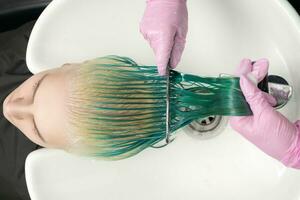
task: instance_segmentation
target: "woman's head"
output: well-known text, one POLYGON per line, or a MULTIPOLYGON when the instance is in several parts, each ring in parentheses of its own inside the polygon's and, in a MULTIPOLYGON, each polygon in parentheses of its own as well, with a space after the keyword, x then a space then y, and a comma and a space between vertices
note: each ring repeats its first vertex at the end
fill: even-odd
POLYGON ((41 146, 55 148, 62 148, 68 144, 70 138, 66 130, 67 110, 66 103, 69 93, 69 89, 68 84, 77 65, 75 64, 64 64, 62 67, 42 72, 32 76, 7 96, 3 104, 3 108, 4 116, 13 124, 18 128, 32 141, 41 146))
POLYGON ((4 116, 27 136, 31 141, 44 147, 58 148, 77 153, 92 156, 105 157, 111 159, 119 159, 133 155, 159 140, 163 137, 165 126, 164 112, 165 108, 165 92, 159 92, 160 87, 165 87, 165 79, 157 75, 155 67, 149 68, 148 74, 156 79, 157 83, 151 87, 146 83, 145 75, 141 73, 140 67, 133 61, 127 58, 115 57, 104 57, 77 64, 66 64, 61 67, 36 74, 27 80, 7 96, 3 104, 4 116), (129 77, 126 71, 132 73, 129 77))
MULTIPOLYGON (((45 147, 65 149, 70 152, 109 159, 122 159, 133 155, 165 138, 166 122, 166 78, 158 75, 156 66, 139 66, 132 60, 128 58, 115 56, 109 56, 92 60, 79 64, 66 64, 59 68, 40 73, 31 77, 9 95, 4 101, 3 108, 5 117, 24 133, 29 139, 38 144, 45 147)), ((212 115, 232 115, 236 116, 252 114, 240 89, 238 78, 218 78, 202 77, 179 73, 175 71, 170 71, 170 131, 173 132, 194 120, 212 115)))

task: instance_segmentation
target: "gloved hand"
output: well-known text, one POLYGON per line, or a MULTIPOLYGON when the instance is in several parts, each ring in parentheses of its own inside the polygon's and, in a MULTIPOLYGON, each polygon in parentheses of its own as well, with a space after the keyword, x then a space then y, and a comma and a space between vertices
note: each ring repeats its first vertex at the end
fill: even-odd
POLYGON ((140 31, 144 37, 149 43, 151 47, 154 51, 156 59, 156 63, 158 67, 158 71, 160 75, 165 75, 166 71, 166 67, 169 63, 171 68, 175 68, 179 62, 181 58, 182 53, 185 46, 185 41, 187 33, 188 27, 188 16, 186 4, 186 0, 147 0, 147 5, 145 10, 144 15, 140 24, 140 31))
POLYGON ((268 61, 265 59, 259 59, 253 66, 250 60, 244 59, 241 63, 238 69, 237 75, 240 75, 240 86, 248 103, 253 113, 253 116, 233 117, 230 118, 230 123, 233 128, 267 154, 280 161, 287 166, 296 168, 300 168, 300 144, 299 133, 300 121, 292 123, 280 113, 276 111, 272 107, 276 102, 272 96, 265 93, 258 89, 251 79, 256 79, 257 83, 261 81, 267 73, 268 69, 268 61))

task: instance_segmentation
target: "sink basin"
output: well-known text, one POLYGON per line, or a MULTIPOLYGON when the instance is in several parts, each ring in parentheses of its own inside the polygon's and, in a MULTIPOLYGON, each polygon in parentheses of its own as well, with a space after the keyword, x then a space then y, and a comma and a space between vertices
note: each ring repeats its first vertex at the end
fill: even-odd
MULTIPOLYGON (((193 200, 205 199, 214 200, 251 200, 255 199, 274 200, 300 200, 300 171, 287 168, 277 161, 269 157, 229 127, 227 125, 219 136, 205 140, 198 140, 189 136, 183 131, 179 132, 174 142, 161 149, 150 148, 131 158, 119 161, 110 162, 75 156, 59 150, 43 149, 32 152, 26 159, 26 178, 31 200, 80 200, 84 199, 123 200, 180 200, 184 199, 193 200)), ((189 30, 186 47, 181 61, 177 70, 205 76, 217 76, 222 73, 232 74, 241 59, 245 57, 255 59, 265 57, 270 60, 270 74, 275 74, 285 78, 293 87, 294 93, 292 98, 285 107, 279 110, 293 121, 300 118, 300 78, 300 20, 294 9, 284 0, 225 0, 188 0, 189 18, 189 30)), ((41 15, 32 32, 29 42, 27 54, 27 63, 31 71, 35 73, 70 62, 81 62, 87 59, 110 54, 127 56, 142 64, 154 64, 154 57, 152 51, 139 32, 139 21, 144 11, 145 0, 122 1, 116 0, 90 0, 84 4, 82 0, 54 0, 41 15)))

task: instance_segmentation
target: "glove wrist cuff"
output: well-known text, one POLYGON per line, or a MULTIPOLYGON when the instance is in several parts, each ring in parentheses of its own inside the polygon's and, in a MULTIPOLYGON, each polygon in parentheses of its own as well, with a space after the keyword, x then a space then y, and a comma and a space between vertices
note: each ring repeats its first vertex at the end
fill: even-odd
POLYGON ((148 0, 145 2, 149 3, 154 2, 168 2, 175 3, 173 2, 178 3, 186 3, 187 0, 148 0))
POLYGON ((290 147, 283 158, 281 160, 282 163, 288 167, 297 168, 295 169, 300 169, 300 120, 297 120, 295 123, 295 124, 297 130, 295 134, 297 134, 296 135, 295 139, 290 147))

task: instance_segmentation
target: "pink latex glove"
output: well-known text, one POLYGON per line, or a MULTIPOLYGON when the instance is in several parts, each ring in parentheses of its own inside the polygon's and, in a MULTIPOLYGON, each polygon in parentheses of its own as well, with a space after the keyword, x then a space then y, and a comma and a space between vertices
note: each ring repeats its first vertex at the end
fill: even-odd
POLYGON ((171 68, 175 68, 179 62, 183 51, 185 46, 185 41, 187 33, 188 27, 188 16, 186 4, 186 0, 147 0, 147 4, 142 20, 140 24, 140 31, 144 37, 149 43, 155 54, 158 71, 160 75, 165 75, 166 71, 166 67, 169 63, 171 68))
POLYGON ((241 63, 238 69, 237 75, 240 75, 240 86, 248 103, 253 113, 253 116, 233 117, 230 118, 230 123, 233 128, 267 154, 280 161, 287 166, 300 169, 300 145, 299 132, 300 120, 293 124, 285 117, 274 109, 271 105, 275 105, 276 101, 272 96, 261 91, 251 80, 254 78, 259 83, 267 73, 268 69, 268 61, 265 59, 258 60, 253 66, 249 59, 244 59, 241 63))

